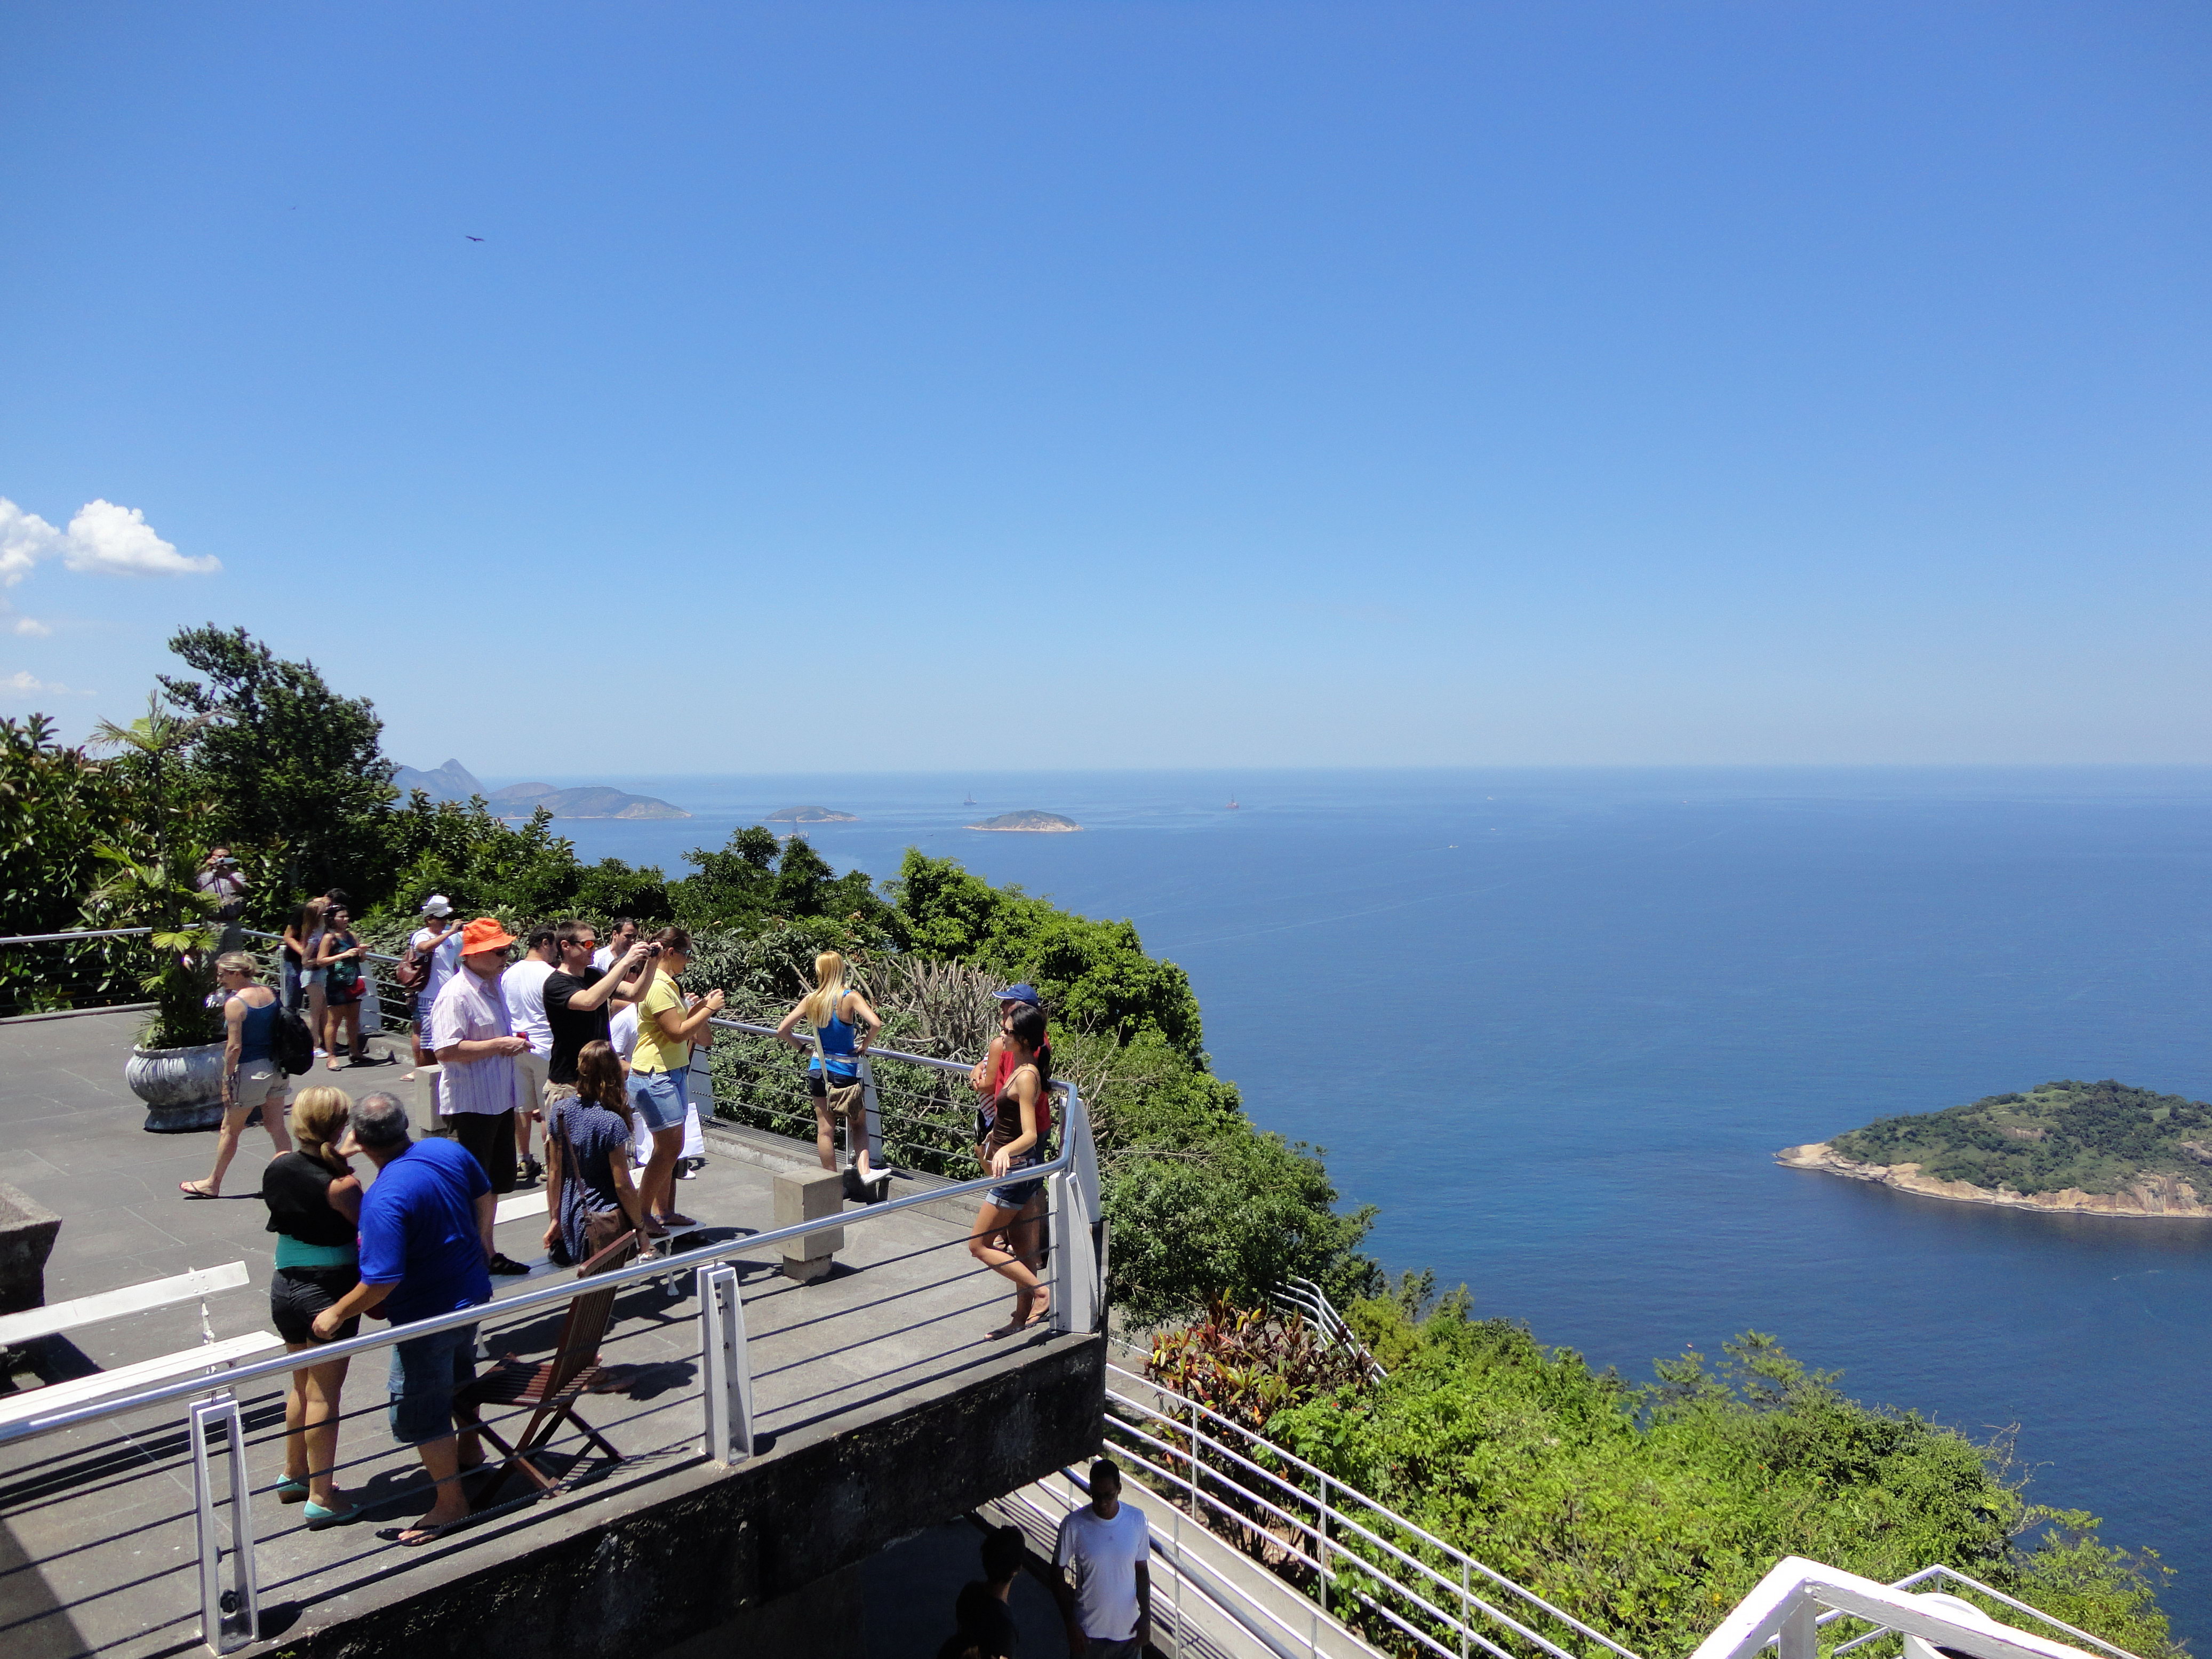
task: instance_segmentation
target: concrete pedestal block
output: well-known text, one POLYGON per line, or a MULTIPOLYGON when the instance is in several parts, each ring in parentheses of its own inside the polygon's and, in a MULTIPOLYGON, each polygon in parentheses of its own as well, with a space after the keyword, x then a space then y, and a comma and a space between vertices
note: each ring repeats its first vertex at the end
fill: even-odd
POLYGON ((43 1270, 53 1248, 63 1219, 11 1186, 0 1182, 0 1315, 41 1307, 45 1304, 43 1270))
MULTIPOLYGON (((796 1170, 778 1172, 774 1178, 774 1217, 777 1230, 842 1214, 843 1190, 842 1176, 837 1171, 796 1170)), ((830 1270, 834 1253, 843 1247, 842 1226, 811 1232, 783 1243, 781 1272, 793 1279, 806 1281, 823 1276, 830 1270)))

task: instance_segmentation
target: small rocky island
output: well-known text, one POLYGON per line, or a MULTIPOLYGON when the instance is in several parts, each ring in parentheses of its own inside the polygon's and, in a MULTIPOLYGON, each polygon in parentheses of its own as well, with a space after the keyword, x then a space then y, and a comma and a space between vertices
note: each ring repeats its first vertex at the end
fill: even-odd
POLYGON ((1079 831, 1082 826, 1062 816, 1039 811, 1022 811, 999 815, 979 823, 964 826, 967 830, 994 832, 1060 833, 1079 831))
POLYGON ((764 822, 770 823, 784 823, 799 824, 858 822, 858 815, 832 810, 817 805, 787 807, 769 814, 764 822))
POLYGON ((2212 1104, 2105 1080, 2090 1083, 2068 1079, 2046 1083, 2027 1091, 1993 1096, 1934 1113, 1886 1118, 1825 1142, 1781 1149, 1777 1161, 1954 1200, 2063 1212, 2212 1219, 2212 1104))

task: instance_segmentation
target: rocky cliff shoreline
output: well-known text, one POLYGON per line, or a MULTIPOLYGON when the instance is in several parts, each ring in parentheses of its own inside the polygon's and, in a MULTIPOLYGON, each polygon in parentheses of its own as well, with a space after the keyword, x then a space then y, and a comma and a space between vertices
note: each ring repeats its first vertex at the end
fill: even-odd
POLYGON ((1850 1178, 1888 1185, 1900 1190, 1956 1201, 2024 1208, 2045 1212, 2212 1220, 2212 1205, 2197 1183, 2178 1175, 2143 1174, 2117 1194, 2092 1194, 2075 1188, 2031 1194, 1925 1176, 1917 1162, 1885 1165, 1854 1161, 1835 1152, 1828 1142, 1781 1148, 1774 1156, 1784 1166, 1820 1170, 1850 1178))

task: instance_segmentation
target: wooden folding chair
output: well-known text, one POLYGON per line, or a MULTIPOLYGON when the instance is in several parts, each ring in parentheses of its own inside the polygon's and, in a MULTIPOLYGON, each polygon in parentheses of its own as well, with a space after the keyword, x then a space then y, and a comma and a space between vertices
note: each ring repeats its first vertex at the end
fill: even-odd
MULTIPOLYGON (((537 1364, 505 1354, 494 1370, 457 1389, 453 1404, 458 1428, 479 1431, 504 1455, 499 1471, 479 1495, 478 1504, 489 1505, 518 1467, 542 1494, 557 1490, 562 1483, 541 1470, 532 1458, 545 1449, 564 1424, 573 1424, 587 1443, 617 1462, 623 1455, 577 1413, 577 1402, 602 1375, 597 1350, 611 1318, 617 1287, 576 1295, 570 1303, 554 1358, 537 1364), (513 1446, 482 1420, 481 1409, 485 1406, 531 1406, 534 1412, 522 1436, 513 1446)), ((639 1252, 642 1237, 633 1231, 595 1255, 578 1269, 579 1279, 610 1272, 626 1265, 639 1252)))

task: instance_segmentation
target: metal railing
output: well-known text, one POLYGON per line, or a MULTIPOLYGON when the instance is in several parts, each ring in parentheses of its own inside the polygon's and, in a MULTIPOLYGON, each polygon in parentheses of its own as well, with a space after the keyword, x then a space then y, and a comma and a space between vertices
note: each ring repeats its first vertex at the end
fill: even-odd
MULTIPOLYGON (((698 1413, 692 1443, 711 1462, 731 1465, 752 1455, 755 1443, 754 1376, 736 1263, 776 1255, 785 1243, 831 1229, 875 1226, 908 1211, 980 1196, 1002 1180, 985 1176, 675 1254, 644 1259, 581 1284, 567 1277, 482 1304, 315 1347, 310 1356, 318 1365, 469 1325, 510 1327, 567 1310, 577 1295, 663 1284, 678 1292, 688 1284, 697 1297, 698 1413)), ((245 1471, 247 1418, 241 1409, 242 1393, 255 1384, 285 1384, 307 1355, 282 1353, 17 1419, 0 1425, 0 1445, 8 1447, 130 1416, 174 1410, 188 1431, 202 1639, 219 1655, 256 1639, 261 1598, 251 1488, 245 1471)), ((1073 1083, 1056 1079, 1063 1133, 1058 1154, 1022 1173, 1048 1183, 1049 1329, 1057 1334, 1101 1329, 1104 1313, 1100 1195, 1086 1104, 1073 1083)), ((964 1077, 968 1063, 899 1053, 899 1061, 964 1077)), ((145 1427, 138 1423, 116 1439, 99 1441, 86 1455, 146 1440, 145 1427)), ((925 1250, 966 1248, 966 1230, 925 1250)), ((988 1277, 990 1269, 976 1263, 968 1271, 988 1277)))
POLYGON ((1593 1659, 1588 1646, 1577 1650, 1569 1643, 1593 1644, 1620 1659, 1638 1659, 1631 1650, 1326 1472, 1202 1403, 1121 1366, 1109 1364, 1109 1445, 1170 1492, 1181 1493, 1192 1516, 1315 1597, 1322 1611, 1358 1608, 1442 1659, 1466 1659, 1477 1650, 1496 1659, 1522 1659, 1530 1649, 1554 1659, 1593 1659), (1138 1394, 1147 1393, 1161 1404, 1147 1405, 1138 1394))
POLYGON ((1779 1646, 1779 1659, 1817 1659, 1820 1628, 1840 1618, 1861 1619, 1875 1628, 1832 1650, 1839 1654, 1888 1633, 1903 1637, 1908 1659, 1934 1659, 1936 1655, 1967 1655, 1975 1659, 2087 1659, 2081 1649, 1997 1621, 1984 1609, 1948 1593, 1914 1594, 1910 1586, 1946 1577, 2117 1659, 2134 1659, 2134 1656, 1944 1566, 1927 1568, 1893 1584, 1884 1584, 1802 1558, 1788 1557, 1778 1564, 1697 1649, 1692 1659, 1755 1659, 1768 1646, 1779 1646))
POLYGON ((1316 1327, 1330 1345, 1351 1354, 1370 1381, 1381 1382, 1389 1375, 1359 1337, 1341 1317, 1320 1285, 1309 1279, 1291 1275, 1277 1288, 1273 1299, 1291 1308, 1316 1327))
MULTIPOLYGON (((1466 1659, 1476 1650, 1496 1659, 1600 1659, 1589 1644, 1620 1659, 1637 1659, 1627 1647, 1266 1437, 1151 1377, 1109 1363, 1107 1445, 1219 1538, 1355 1630, 1363 1615, 1438 1659, 1466 1659)), ((1886 1615, 1902 1604, 1937 1620, 1977 1620, 1996 1648, 1928 1639, 1987 1659, 2086 1659, 2075 1649, 2022 1634, 1954 1595, 1914 1596, 1915 1587, 1942 1581, 1959 1585, 2110 1659, 2136 1659, 2133 1654, 1947 1565, 1932 1565, 1877 1589, 1887 1601, 1827 1593, 1820 1587, 1868 1582, 1801 1560, 1792 1595, 1819 1606, 1805 1618, 1807 1635, 1842 1619, 1866 1620, 1874 1627, 1832 1646, 1831 1659, 1918 1626, 1886 1615)), ((1299 1651, 1297 1628, 1226 1581, 1204 1589, 1220 1610, 1279 1655, 1299 1651)), ((1756 1659, 1760 1648, 1781 1646, 1779 1659, 1815 1659, 1783 1626, 1769 1622, 1721 1649, 1726 1623, 1694 1659, 1756 1659)), ((1317 1285, 1294 1280, 1287 1303, 1365 1352, 1317 1285)), ((1315 1653, 1322 1626, 1310 1622, 1303 1633, 1308 1655, 1315 1653)), ((1201 1568, 1194 1584, 1222 1579, 1201 1568)), ((1179 1532, 1170 1545, 1182 1560, 1179 1532)), ((1924 1650, 1906 1659, 1941 1659, 1924 1650)))

